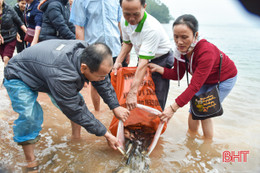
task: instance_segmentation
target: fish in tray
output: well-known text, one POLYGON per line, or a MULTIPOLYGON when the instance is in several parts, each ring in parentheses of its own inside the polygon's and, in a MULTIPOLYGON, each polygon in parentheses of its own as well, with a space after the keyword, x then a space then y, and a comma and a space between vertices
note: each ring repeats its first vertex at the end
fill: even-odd
POLYGON ((113 173, 138 173, 146 173, 150 172, 149 170, 149 166, 150 160, 148 154, 147 156, 148 150, 148 149, 153 140, 155 133, 154 129, 148 127, 135 125, 137 126, 129 126, 125 127, 124 131, 125 137, 125 145, 126 151, 121 150, 121 151, 124 156, 122 163, 113 173))
MULTIPOLYGON (((124 126, 124 123, 119 119, 117 130, 117 137, 120 143, 118 150, 123 154, 124 158, 122 162, 118 168, 113 173, 146 173, 150 172, 149 167, 150 160, 149 156, 155 147, 157 143, 162 132, 163 128, 165 124, 160 121, 156 129, 151 126, 147 126, 143 124, 143 122, 124 126)), ((137 104, 137 109, 147 112, 150 117, 151 114, 154 118, 162 112, 144 105, 137 104)))

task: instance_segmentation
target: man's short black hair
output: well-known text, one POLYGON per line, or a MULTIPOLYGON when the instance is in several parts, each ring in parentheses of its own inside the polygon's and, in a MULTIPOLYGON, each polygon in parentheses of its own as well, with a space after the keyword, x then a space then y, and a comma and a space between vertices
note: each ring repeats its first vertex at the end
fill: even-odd
MULTIPOLYGON (((146 3, 146 0, 140 0, 141 5, 144 7, 146 3)), ((122 7, 122 1, 124 0, 120 0, 120 4, 122 7)), ((131 0, 125 0, 128 1, 133 1, 131 0)))
POLYGON ((96 72, 99 70, 100 65, 103 61, 104 59, 109 57, 110 55, 112 58, 112 52, 111 50, 106 44, 102 43, 95 43, 84 49, 81 55, 81 61, 80 63, 86 64, 90 70, 91 73, 96 72))

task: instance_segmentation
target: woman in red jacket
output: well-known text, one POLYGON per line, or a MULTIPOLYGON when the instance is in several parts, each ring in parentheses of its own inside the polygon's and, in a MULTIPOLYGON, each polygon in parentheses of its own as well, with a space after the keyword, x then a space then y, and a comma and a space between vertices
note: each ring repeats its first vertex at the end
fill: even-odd
MULTIPOLYGON (((220 60, 220 54, 223 55, 219 89, 220 101, 222 102, 224 99, 230 92, 236 82, 237 74, 237 70, 233 61, 229 59, 229 57, 219 50, 216 46, 204 39, 200 39, 198 33, 198 22, 194 16, 186 14, 177 18, 173 25, 174 40, 176 45, 174 68, 170 69, 166 68, 150 63, 149 66, 152 72, 157 72, 162 74, 163 78, 175 80, 182 79, 186 71, 185 60, 185 56, 187 59, 187 65, 188 71, 192 76, 189 86, 176 98, 174 103, 167 107, 160 116, 161 121, 168 122, 176 111, 188 103, 195 94, 198 95, 207 92, 217 85, 218 81, 220 60)), ((213 124, 211 118, 203 120, 193 120, 190 112, 189 114, 188 124, 189 128, 189 132, 197 134, 200 122, 201 121, 204 137, 211 140, 213 136, 213 124)))

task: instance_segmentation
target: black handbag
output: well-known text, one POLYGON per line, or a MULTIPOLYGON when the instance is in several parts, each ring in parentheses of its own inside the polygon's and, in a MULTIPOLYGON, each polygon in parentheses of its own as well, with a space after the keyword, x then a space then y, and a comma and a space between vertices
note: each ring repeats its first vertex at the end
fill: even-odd
MULTIPOLYGON (((205 93, 203 93, 197 96, 196 95, 191 99, 190 104, 191 112, 193 121, 194 120, 204 120, 208 118, 216 117, 217 116, 221 116, 223 113, 223 109, 220 101, 219 94, 219 87, 221 70, 222 62, 222 55, 220 52, 220 64, 219 71, 218 84, 211 90, 205 93)), ((186 71, 187 77, 187 82, 189 86, 188 71, 188 61, 186 57, 185 58, 186 71)))

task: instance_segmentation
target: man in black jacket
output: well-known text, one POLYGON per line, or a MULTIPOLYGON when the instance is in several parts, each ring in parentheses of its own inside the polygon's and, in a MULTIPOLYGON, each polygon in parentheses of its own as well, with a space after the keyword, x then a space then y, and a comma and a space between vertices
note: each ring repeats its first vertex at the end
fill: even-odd
POLYGON ((14 141, 22 145, 27 162, 30 164, 35 161, 34 150, 35 144, 39 139, 39 134, 43 120, 43 113, 41 107, 37 101, 38 92, 44 92, 50 95, 64 114, 72 121, 85 128, 88 132, 99 136, 103 136, 107 139, 108 143, 112 148, 116 149, 118 145, 118 139, 109 133, 103 124, 98 120, 94 116, 88 109, 83 98, 78 92, 83 88, 85 82, 91 81, 105 102, 113 112, 117 118, 125 121, 129 115, 129 111, 119 105, 115 92, 111 84, 107 74, 112 70, 113 63, 111 50, 105 44, 97 43, 87 47, 86 42, 77 40, 58 40, 54 39, 52 40, 44 41, 24 50, 10 60, 4 71, 4 85, 10 97, 14 111, 19 112, 19 117, 14 123, 13 132, 14 130, 14 141))

